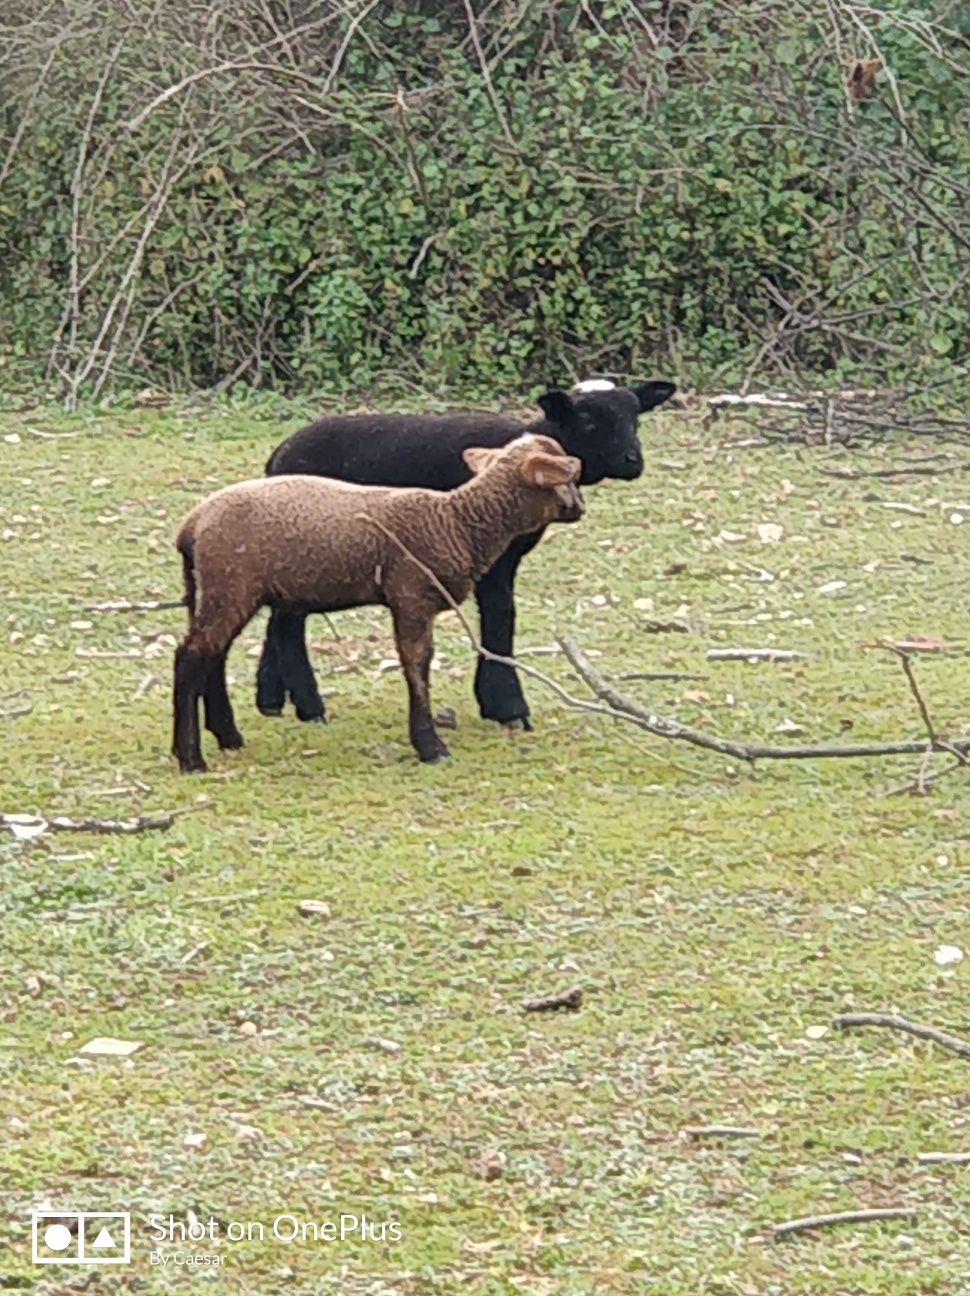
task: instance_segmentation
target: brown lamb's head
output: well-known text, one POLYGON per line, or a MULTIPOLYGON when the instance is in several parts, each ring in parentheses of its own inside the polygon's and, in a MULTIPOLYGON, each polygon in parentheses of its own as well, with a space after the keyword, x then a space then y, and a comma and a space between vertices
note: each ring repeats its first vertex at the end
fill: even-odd
POLYGON ((578 484, 582 471, 582 463, 578 458, 567 455, 558 442, 543 435, 526 434, 500 448, 470 447, 464 451, 463 457, 467 467, 477 476, 494 473, 496 488, 515 491, 534 520, 536 530, 547 523, 578 521, 583 515, 584 507, 578 484))

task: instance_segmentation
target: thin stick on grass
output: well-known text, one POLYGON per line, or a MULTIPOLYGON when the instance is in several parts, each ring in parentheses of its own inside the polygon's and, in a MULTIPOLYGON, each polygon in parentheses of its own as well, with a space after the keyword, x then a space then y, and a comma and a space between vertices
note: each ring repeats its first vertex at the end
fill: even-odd
POLYGON ((574 986, 563 991, 548 996, 524 999, 521 1003, 522 1009, 528 1013, 548 1012, 561 1010, 576 1011, 580 1008, 583 998, 583 989, 579 986, 574 986))
POLYGON ((904 1207, 890 1207, 825 1214, 794 1219, 774 1226, 773 1232, 776 1239, 798 1233, 837 1225, 876 1222, 891 1220, 913 1220, 917 1217, 915 1209, 904 1207))
POLYGON ((180 608, 186 606, 185 597, 177 600, 154 600, 136 601, 118 600, 100 603, 91 603, 83 605, 85 611, 100 613, 118 613, 138 611, 153 611, 180 608))
POLYGON ((907 1033, 919 1038, 929 1040, 964 1057, 970 1058, 970 1043, 934 1027, 919 1023, 895 1014, 873 1013, 851 1013, 837 1015, 833 1020, 833 1025, 839 1029, 869 1026, 883 1027, 907 1033))
POLYGON ((0 826, 7 827, 12 830, 36 828, 43 832, 47 830, 56 831, 102 834, 132 835, 149 831, 164 831, 171 827, 177 815, 188 810, 170 812, 157 816, 141 816, 133 820, 76 819, 63 816, 44 816, 24 814, 0 814, 0 826))
MULTIPOLYGON (((567 636, 558 639, 565 655, 580 677, 613 714, 618 714, 659 737, 680 741, 748 763, 765 760, 844 758, 921 754, 926 750, 926 741, 904 741, 884 743, 833 744, 786 746, 774 746, 744 743, 703 733, 668 717, 663 717, 639 705, 614 688, 592 664, 577 643, 567 636)), ((970 738, 963 737, 952 742, 936 740, 934 749, 948 751, 955 755, 970 751, 970 738)))
POLYGON ((684 1128, 683 1133, 692 1139, 707 1138, 725 1138, 756 1139, 760 1137, 760 1133, 757 1129, 750 1127, 741 1127, 715 1124, 706 1126, 689 1126, 684 1128))

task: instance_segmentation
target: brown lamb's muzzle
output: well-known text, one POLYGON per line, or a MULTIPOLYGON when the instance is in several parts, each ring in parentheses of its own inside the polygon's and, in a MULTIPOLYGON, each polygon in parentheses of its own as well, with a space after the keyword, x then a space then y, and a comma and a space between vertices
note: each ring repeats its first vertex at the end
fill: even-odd
POLYGON ((584 512, 584 504, 579 489, 579 483, 582 472, 582 462, 578 458, 566 454, 558 442, 542 435, 531 437, 522 471, 525 479, 534 485, 548 491, 551 497, 550 521, 561 522, 574 522, 580 520, 584 512))
POLYGON ((574 482, 558 489, 556 495, 560 505, 560 510, 556 519, 560 522, 575 522, 581 519, 585 510, 584 502, 578 487, 574 482))

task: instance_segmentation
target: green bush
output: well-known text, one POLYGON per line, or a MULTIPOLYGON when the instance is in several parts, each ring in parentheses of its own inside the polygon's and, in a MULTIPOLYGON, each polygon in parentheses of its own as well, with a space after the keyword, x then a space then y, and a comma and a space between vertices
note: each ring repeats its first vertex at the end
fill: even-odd
POLYGON ((465 4, 395 3, 345 14, 335 4, 255 5, 170 10, 140 23, 129 6, 98 10, 88 0, 30 1, 6 60, 16 64, 0 114, 7 155, 0 192, 0 373, 6 386, 53 382, 72 400, 134 385, 225 387, 237 382, 319 394, 411 388, 427 393, 510 394, 578 372, 674 372, 694 383, 735 383, 750 375, 918 384, 951 371, 967 346, 970 149, 965 37, 932 12, 893 0, 882 14, 841 4, 820 12, 764 1, 491 5, 471 35, 465 4), (855 105, 845 90, 848 58, 882 59, 874 93, 855 105), (183 88, 146 113, 156 94, 188 79, 183 88))

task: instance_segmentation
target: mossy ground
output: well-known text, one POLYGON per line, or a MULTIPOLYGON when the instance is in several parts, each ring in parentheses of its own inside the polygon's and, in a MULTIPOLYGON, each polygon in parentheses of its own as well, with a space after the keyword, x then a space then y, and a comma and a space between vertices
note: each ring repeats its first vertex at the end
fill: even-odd
MULTIPOLYGON (((917 1165, 919 1151, 970 1151, 970 1068, 962 1058, 884 1029, 809 1037, 841 1010, 893 1010, 970 1036, 967 963, 937 967, 936 947, 968 944, 966 776, 951 773, 928 798, 889 794, 916 776, 920 758, 781 763, 748 770, 599 717, 567 712, 537 681, 527 683, 537 730, 513 736, 479 721, 471 692, 472 656, 453 615, 439 623, 435 702, 458 712, 447 767, 422 768, 407 745, 403 681, 379 664, 393 652, 385 615, 375 608, 314 623, 311 637, 333 719, 326 728, 258 717, 252 703, 260 618, 230 656, 231 689, 246 749, 221 755, 206 734, 209 777, 179 778, 169 754, 171 643, 184 627, 180 611, 98 615, 84 605, 111 598, 179 597, 181 572, 170 541, 181 514, 214 486, 256 473, 290 422, 163 411, 70 420, 49 412, 2 419, 0 710, 32 709, 1 721, 2 810, 108 817, 186 810, 169 831, 122 838, 56 834, 1 844, 0 1057, 2 1084, 0 1285, 51 1293, 87 1289, 99 1271, 31 1267, 28 1212, 35 1206, 133 1211, 133 1266, 106 1272, 94 1290, 354 1293, 660 1293, 664 1296, 968 1292, 970 1167, 917 1165), (343 1212, 401 1223, 397 1243, 222 1242, 223 1269, 150 1267, 149 1213, 220 1221, 325 1220, 343 1212), (802 1213, 898 1204, 916 1208, 916 1222, 834 1229, 776 1244, 770 1226, 802 1213), (525 1016, 519 1000, 579 982, 586 994, 579 1013, 525 1016), (68 1063, 96 1035, 143 1041, 131 1062, 68 1063), (684 1127, 715 1122, 757 1127, 758 1140, 690 1140, 684 1127), (488 1148, 505 1156, 504 1175, 485 1183, 478 1164, 488 1148), (301 917, 302 899, 326 900, 331 917, 301 917)), ((970 484, 962 474, 844 480, 820 474, 820 466, 883 467, 940 452, 939 468, 967 462, 956 448, 898 442, 851 453, 819 447, 735 446, 739 428, 664 414, 643 420, 648 469, 640 482, 590 489, 583 524, 554 530, 524 567, 518 591, 522 648, 571 632, 608 674, 682 670, 703 680, 625 682, 632 695, 701 728, 742 737, 809 741, 922 737, 920 721, 896 659, 871 646, 882 637, 965 639, 970 484), (706 648, 734 644, 805 649, 811 661, 777 665, 706 662, 706 648), (683 620, 690 633, 650 633, 649 621, 683 620), (758 538, 763 523, 782 526, 780 542, 758 538)), ((961 654, 921 653, 915 667, 940 731, 970 731, 970 672, 961 654)), ((582 694, 559 656, 526 658, 582 694)))

